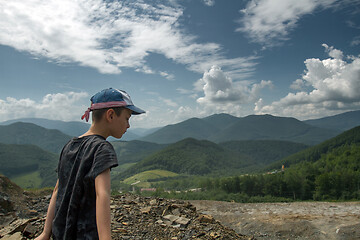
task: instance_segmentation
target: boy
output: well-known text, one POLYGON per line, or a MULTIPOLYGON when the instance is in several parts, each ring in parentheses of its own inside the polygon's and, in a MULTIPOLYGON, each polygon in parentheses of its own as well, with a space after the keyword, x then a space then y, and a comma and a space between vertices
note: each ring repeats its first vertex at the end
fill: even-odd
POLYGON ((129 127, 129 120, 132 114, 141 114, 145 112, 142 109, 135 107, 131 100, 129 95, 124 91, 110 88, 100 91, 91 98, 91 105, 82 117, 88 121, 90 112, 92 110, 92 124, 89 130, 81 136, 71 139, 64 147, 61 153, 57 170, 58 174, 58 179, 51 198, 43 231, 37 239, 49 239, 52 234, 54 240, 61 239, 99 239, 103 240, 107 239, 111 239, 110 214, 110 169, 118 165, 115 152, 111 144, 105 140, 107 137, 112 136, 120 139, 129 127))

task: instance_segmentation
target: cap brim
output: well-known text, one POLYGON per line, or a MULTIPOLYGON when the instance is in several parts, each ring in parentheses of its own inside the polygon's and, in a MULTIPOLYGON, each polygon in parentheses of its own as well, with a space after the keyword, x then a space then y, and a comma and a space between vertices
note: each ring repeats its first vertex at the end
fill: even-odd
POLYGON ((128 106, 130 105, 126 106, 125 108, 127 108, 131 110, 133 115, 137 115, 145 113, 145 111, 133 105, 128 106))

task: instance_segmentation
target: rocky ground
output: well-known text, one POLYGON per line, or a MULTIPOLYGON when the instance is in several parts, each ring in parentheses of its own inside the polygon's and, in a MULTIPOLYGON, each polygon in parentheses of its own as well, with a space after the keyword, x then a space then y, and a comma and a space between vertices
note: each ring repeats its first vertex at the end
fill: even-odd
POLYGON ((204 214, 212 215, 216 220, 242 234, 253 236, 257 239, 266 239, 270 240, 287 239, 351 240, 360 239, 360 202, 305 202, 283 203, 235 203, 211 201, 191 201, 198 211, 204 214))
MULTIPOLYGON (((196 209, 191 203, 177 200, 170 200, 159 198, 144 197, 130 194, 124 194, 112 197, 111 201, 112 221, 112 239, 119 239, 144 240, 151 240, 206 239, 254 239, 250 236, 245 236, 236 232, 217 221, 210 215, 198 213, 196 209)), ((44 224, 47 207, 51 196, 51 192, 31 193, 25 192, 15 186, 9 186, 8 182, 4 183, 4 179, 0 178, 0 239, 5 240, 15 240, 32 239, 41 233, 44 224)))
MULTIPOLYGON (((273 203, 248 204, 210 201, 190 201, 170 200, 159 198, 151 198, 128 194, 114 196, 111 201, 112 219, 112 233, 113 239, 169 240, 192 239, 265 239, 273 240, 292 239, 321 239, 331 240, 360 239, 360 202, 335 203, 321 202, 273 203)), ((7 179, 0 176, 0 239, 5 240, 31 239, 40 234, 44 224, 47 207, 51 196, 51 190, 39 192, 25 192, 7 179)))

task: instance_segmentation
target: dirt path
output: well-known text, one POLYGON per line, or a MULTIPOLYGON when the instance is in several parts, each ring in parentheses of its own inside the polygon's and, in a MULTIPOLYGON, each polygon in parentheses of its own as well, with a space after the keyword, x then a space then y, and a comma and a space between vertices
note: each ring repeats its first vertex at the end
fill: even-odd
POLYGON ((242 234, 255 236, 258 239, 267 239, 271 240, 284 239, 302 239, 337 240, 360 239, 360 202, 333 203, 325 202, 306 202, 284 203, 246 203, 248 204, 211 201, 191 201, 197 208, 199 212, 212 215, 216 220, 242 234))

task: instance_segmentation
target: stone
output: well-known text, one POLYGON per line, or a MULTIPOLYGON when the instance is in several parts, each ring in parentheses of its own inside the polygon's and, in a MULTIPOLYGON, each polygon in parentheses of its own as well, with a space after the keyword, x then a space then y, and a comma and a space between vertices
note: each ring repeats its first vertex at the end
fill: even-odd
POLYGON ((17 232, 11 235, 7 235, 0 239, 3 240, 22 240, 24 239, 21 233, 22 232, 17 232))
POLYGON ((214 223, 215 221, 215 219, 210 215, 200 215, 198 218, 198 220, 202 223, 214 223))
POLYGON ((163 217, 165 219, 171 221, 169 222, 174 222, 180 217, 173 215, 167 215, 163 217))
POLYGON ((0 239, 3 236, 8 235, 12 235, 17 232, 22 232, 25 228, 29 222, 31 220, 29 219, 18 219, 16 220, 10 224, 11 225, 0 230, 0 239))
POLYGON ((27 224, 27 225, 23 231, 24 232, 22 232, 25 237, 33 239, 31 238, 34 238, 35 234, 36 234, 37 230, 32 224, 27 224))
POLYGON ((140 209, 141 213, 145 214, 149 214, 152 208, 151 206, 147 206, 149 207, 145 207, 140 209))
POLYGON ((176 219, 175 222, 183 226, 187 226, 189 223, 190 221, 191 220, 183 217, 180 217, 176 219))
POLYGON ((152 206, 158 205, 157 204, 157 200, 155 199, 152 200, 148 203, 152 206))
MULTIPOLYGON (((196 212, 196 208, 188 202, 172 199, 167 199, 151 197, 146 197, 125 193, 120 195, 111 197, 111 214, 112 218, 111 227, 112 239, 117 240, 122 240, 126 239, 137 240, 147 239, 152 240, 171 239, 199 239, 197 240, 214 239, 242 240, 250 238, 237 234, 234 230, 226 228, 209 215, 200 215, 196 212)), ((28 208, 24 213, 27 218, 4 221, 5 227, 0 230, 0 238, 5 235, 14 238, 10 240, 32 239, 41 233, 44 226, 46 213, 49 201, 44 197, 29 195, 28 201, 24 201, 24 205, 29 204, 28 208), (31 213, 29 209, 36 210, 31 213)), ((15 219, 19 215, 14 214, 15 219)))

